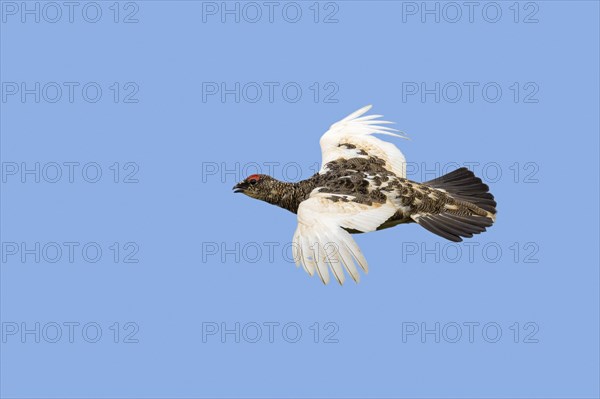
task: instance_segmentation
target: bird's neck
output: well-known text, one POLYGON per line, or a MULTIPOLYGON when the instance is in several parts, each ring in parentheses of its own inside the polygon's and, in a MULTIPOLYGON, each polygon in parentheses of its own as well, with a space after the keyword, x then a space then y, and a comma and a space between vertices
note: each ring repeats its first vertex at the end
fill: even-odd
POLYGON ((274 190, 272 190, 273 195, 269 196, 265 201, 288 210, 293 213, 297 213, 300 203, 308 198, 312 190, 317 186, 318 182, 317 175, 311 176, 311 178, 294 183, 290 182, 277 181, 274 190))

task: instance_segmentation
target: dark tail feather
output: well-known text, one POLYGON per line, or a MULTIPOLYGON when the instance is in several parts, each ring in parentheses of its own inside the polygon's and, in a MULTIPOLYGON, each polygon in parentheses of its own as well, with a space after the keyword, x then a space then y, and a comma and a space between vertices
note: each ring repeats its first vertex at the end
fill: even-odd
POLYGON ((469 238, 476 234, 486 231, 486 227, 493 225, 493 219, 487 217, 475 215, 465 216, 454 215, 447 213, 429 214, 422 215, 418 214, 410 217, 420 225, 431 232, 452 241, 457 242, 463 241, 461 237, 469 238))
POLYGON ((423 183, 428 186, 444 190, 454 198, 458 200, 469 202, 493 214, 496 214, 496 202, 493 196, 489 191, 489 187, 484 183, 469 170, 463 167, 440 177, 423 183))
POLYGON ((459 201, 458 208, 448 208, 446 212, 436 213, 425 213, 415 214, 410 217, 423 227, 431 232, 454 242, 462 241, 462 237, 469 238, 484 231, 494 223, 496 211, 496 203, 492 194, 488 192, 490 188, 466 168, 460 168, 450 173, 422 184, 438 189, 442 189, 450 196, 459 201))

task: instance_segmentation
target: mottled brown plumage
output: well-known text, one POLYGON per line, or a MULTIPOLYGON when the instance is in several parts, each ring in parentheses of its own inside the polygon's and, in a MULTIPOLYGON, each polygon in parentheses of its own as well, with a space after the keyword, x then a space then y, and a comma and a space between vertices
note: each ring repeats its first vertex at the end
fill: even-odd
MULTIPOLYGON (((459 169, 443 177, 424 183, 419 183, 397 176, 386 168, 386 162, 377 157, 357 158, 330 161, 325 168, 327 172, 323 174, 316 174, 308 179, 295 183, 283 182, 266 175, 253 175, 235 186, 236 191, 296 213, 301 202, 308 199, 313 190, 323 193, 333 194, 329 199, 335 202, 354 202, 367 205, 386 202, 388 193, 394 195, 399 204, 399 209, 394 215, 379 226, 378 230, 389 228, 401 223, 417 222, 430 230, 431 221, 421 217, 444 216, 438 223, 454 223, 477 222, 474 226, 487 227, 493 223, 496 204, 486 185, 466 168, 459 169), (483 223, 476 218, 489 219, 489 223, 483 223), (468 218, 461 221, 456 218, 468 218)), ((463 227, 453 234, 441 234, 437 228, 432 232, 454 241, 460 240, 460 236, 468 236, 484 230, 473 232, 463 227)), ((349 230, 354 234, 361 231, 349 230)))

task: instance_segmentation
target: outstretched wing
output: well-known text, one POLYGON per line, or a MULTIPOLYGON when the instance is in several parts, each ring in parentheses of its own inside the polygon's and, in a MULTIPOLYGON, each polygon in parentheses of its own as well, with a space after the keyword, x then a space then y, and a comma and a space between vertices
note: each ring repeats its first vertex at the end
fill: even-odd
POLYGON ((344 196, 328 193, 319 193, 316 188, 309 198, 301 203, 298 210, 298 225, 293 240, 292 251, 297 266, 302 264, 305 270, 312 276, 316 270, 323 283, 327 284, 330 280, 328 266, 340 284, 345 281, 344 268, 357 283, 360 277, 354 261, 367 273, 368 265, 358 246, 346 229, 351 229, 366 232, 373 231, 395 213, 395 206, 389 201, 385 203, 376 203, 369 205, 353 202, 351 196, 344 196))
POLYGON ((381 115, 372 115, 362 116, 373 107, 369 105, 358 110, 332 125, 328 131, 321 137, 320 142, 322 153, 322 165, 320 173, 325 173, 329 162, 339 159, 349 159, 359 157, 377 157, 385 161, 386 168, 391 171, 399 177, 406 177, 406 163, 404 155, 396 146, 391 143, 383 141, 372 135, 375 134, 383 134, 403 138, 408 138, 394 132, 398 131, 384 125, 393 123, 391 122, 380 120, 381 115))

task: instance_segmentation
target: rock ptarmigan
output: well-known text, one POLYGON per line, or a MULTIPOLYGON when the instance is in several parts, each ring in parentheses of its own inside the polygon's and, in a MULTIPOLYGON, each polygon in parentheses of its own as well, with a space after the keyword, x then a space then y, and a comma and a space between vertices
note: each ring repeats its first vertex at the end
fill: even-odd
POLYGON ((357 283, 359 274, 355 263, 368 273, 368 263, 350 234, 370 232, 388 228, 404 223, 415 222, 431 232, 451 241, 458 242, 467 237, 483 232, 495 222, 496 203, 487 185, 465 167, 430 181, 419 183, 406 179, 406 159, 396 146, 376 138, 372 134, 382 134, 405 138, 387 125, 392 122, 380 120, 381 115, 362 116, 372 107, 367 105, 336 123, 321 137, 322 167, 319 172, 310 178, 296 183, 283 182, 266 175, 254 174, 234 186, 234 191, 278 206, 297 214, 298 225, 293 238, 292 253, 297 266, 301 264, 312 277, 316 271, 325 285, 330 281, 329 269, 341 285, 345 280, 344 268, 357 283))

